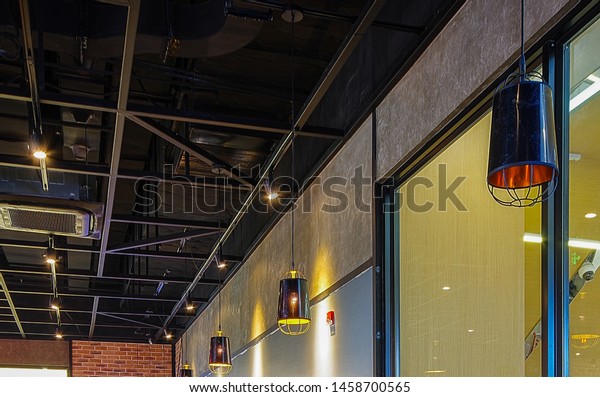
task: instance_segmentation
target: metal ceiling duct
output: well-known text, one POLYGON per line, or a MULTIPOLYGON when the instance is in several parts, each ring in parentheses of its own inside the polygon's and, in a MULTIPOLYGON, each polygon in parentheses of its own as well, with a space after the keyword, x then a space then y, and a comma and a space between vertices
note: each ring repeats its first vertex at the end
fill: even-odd
MULTIPOLYGON (((165 47, 173 38, 177 42, 170 50, 170 56, 184 58, 196 58, 218 56, 235 51, 245 46, 257 37, 264 22, 254 19, 238 17, 231 13, 226 15, 226 0, 210 0, 193 4, 185 4, 154 0, 141 2, 138 32, 135 48, 135 54, 156 54, 160 56, 165 47)), ((76 58, 80 58, 80 44, 85 41, 85 56, 89 59, 98 59, 119 58, 122 54, 124 27, 127 16, 125 8, 98 2, 75 2, 68 0, 44 1, 36 0, 31 2, 31 18, 34 23, 32 35, 35 47, 38 36, 36 22, 43 21, 44 39, 44 49, 72 55, 76 58)), ((18 15, 17 11, 0 13, 0 26, 15 26, 15 22, 11 20, 11 15, 18 15)))

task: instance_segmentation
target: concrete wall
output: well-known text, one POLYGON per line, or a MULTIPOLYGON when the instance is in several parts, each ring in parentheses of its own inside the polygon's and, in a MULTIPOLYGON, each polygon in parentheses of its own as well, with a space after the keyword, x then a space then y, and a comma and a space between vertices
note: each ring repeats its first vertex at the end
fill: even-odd
POLYGON ((312 319, 311 330, 306 334, 296 337, 289 337, 278 331, 268 336, 233 359, 233 369, 229 376, 287 376, 291 374, 305 376, 373 376, 373 353, 372 349, 373 327, 369 326, 373 316, 372 295, 372 269, 368 269, 323 300, 312 307, 312 319), (330 329, 325 320, 327 311, 334 311, 336 319, 335 335, 330 335, 330 329))
MULTIPOLYGON (((393 175, 401 163, 416 149, 422 146, 506 70, 518 58, 520 45, 520 0, 469 0, 442 31, 377 109, 377 178, 393 175)), ((534 43, 579 1, 571 0, 527 0, 526 5, 526 34, 527 45, 534 43)))
MULTIPOLYGON (((370 178, 372 173, 371 145, 372 139, 370 117, 318 176, 321 178, 300 196, 296 213, 296 263, 309 281, 311 300, 372 258, 372 221, 370 208, 372 192, 370 185, 363 189, 362 199, 367 207, 357 206, 354 199, 357 189, 349 183, 357 168, 365 178, 370 178), (337 178, 334 190, 341 192, 348 198, 347 205, 332 212, 325 211, 325 205, 336 205, 340 202, 330 194, 325 194, 323 187, 332 176, 337 178)), ((231 350, 235 353, 252 341, 259 339, 276 324, 276 316, 279 281, 290 268, 290 216, 288 212, 275 226, 222 290, 222 328, 230 336, 231 350)), ((188 360, 197 375, 207 370, 209 337, 218 329, 217 305, 214 301, 199 317, 186 334, 184 359, 188 360)), ((338 340, 362 345, 364 349, 372 349, 373 339, 356 341, 340 334, 338 340)), ((257 372, 251 367, 240 364, 235 373, 249 376, 257 372)), ((310 346, 303 345, 300 338, 288 337, 290 346, 298 344, 312 351, 310 346)), ((360 296, 368 305, 372 300, 371 293, 365 291, 360 296)), ((288 371, 288 375, 308 375, 313 373, 288 371)), ((341 316, 359 315, 364 318, 367 313, 357 313, 347 312, 341 316)), ((264 343, 266 349, 271 349, 270 343, 278 339, 271 339, 264 343)), ((265 372, 271 372, 271 368, 265 367, 265 372)), ((304 371, 313 371, 308 367, 304 371)), ((316 332, 312 328, 309 333, 316 332)))

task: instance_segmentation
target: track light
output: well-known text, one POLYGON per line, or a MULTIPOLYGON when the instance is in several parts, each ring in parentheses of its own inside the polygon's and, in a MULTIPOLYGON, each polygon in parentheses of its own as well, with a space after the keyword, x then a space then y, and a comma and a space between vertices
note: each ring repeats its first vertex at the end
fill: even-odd
POLYGON ((185 308, 186 311, 190 312, 194 311, 195 307, 195 306, 189 295, 188 295, 186 299, 185 308))
POLYGON ((43 143, 43 137, 40 131, 34 131, 31 136, 30 143, 30 150, 33 156, 37 159, 41 160, 46 159, 47 155, 43 143))
POLYGON ((61 325, 56 328, 55 334, 55 338, 61 340, 59 339, 63 339, 63 333, 61 325))
POLYGON ((171 333, 166 330, 164 332, 165 336, 163 337, 167 340, 171 340, 173 336, 171 333))
POLYGON ((44 255, 45 260, 48 265, 55 265, 58 259, 58 256, 56 252, 53 248, 49 248, 44 255))
POLYGON ((60 308, 60 299, 56 296, 52 298, 50 304, 50 308, 54 310, 59 310, 60 308))
POLYGON ((53 266, 60 260, 60 257, 57 251, 55 250, 54 245, 54 237, 50 235, 48 243, 48 249, 44 252, 43 256, 45 260, 45 261, 48 265, 53 266))
POLYGON ((223 257, 222 248, 222 243, 219 247, 218 258, 217 263, 217 267, 218 269, 222 269, 226 267, 226 263, 223 257))
POLYGON ((37 159, 45 159, 47 157, 46 152, 41 150, 40 148, 33 153, 33 156, 37 159))

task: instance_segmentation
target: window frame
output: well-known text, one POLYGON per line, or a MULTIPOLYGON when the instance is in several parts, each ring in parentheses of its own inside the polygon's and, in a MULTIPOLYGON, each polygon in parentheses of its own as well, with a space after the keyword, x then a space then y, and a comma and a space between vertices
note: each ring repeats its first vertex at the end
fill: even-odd
MULTIPOLYGON (((560 174, 558 186, 552 198, 542 204, 542 243, 541 247, 542 261, 542 376, 549 377, 569 376, 569 253, 567 244, 569 235, 569 116, 569 43, 580 33, 600 17, 600 0, 595 0, 577 6, 526 53, 529 63, 542 65, 545 79, 553 89, 554 98, 557 146, 560 174)), ((399 203, 396 195, 398 188, 411 178, 425 165, 459 138, 486 112, 491 108, 491 101, 494 90, 510 73, 519 67, 516 62, 466 107, 443 129, 404 162, 393 176, 376 182, 374 187, 375 197, 374 307, 375 363, 375 376, 400 376, 400 320, 397 306, 399 301, 399 248, 396 236, 399 230, 399 203)), ((373 135, 377 136, 376 109, 373 115, 373 135)))

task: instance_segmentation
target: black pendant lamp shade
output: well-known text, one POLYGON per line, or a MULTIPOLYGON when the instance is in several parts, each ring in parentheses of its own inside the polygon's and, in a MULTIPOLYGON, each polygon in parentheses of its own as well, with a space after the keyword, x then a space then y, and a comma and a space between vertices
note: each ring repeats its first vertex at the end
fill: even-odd
POLYGON ((215 336, 211 337, 209 359, 209 368, 211 372, 219 376, 225 375, 230 372, 232 368, 229 338, 223 330, 218 330, 215 336))
POLYGON ((193 377, 193 371, 190 365, 186 362, 180 371, 180 376, 183 377, 193 377))
POLYGON ((510 76, 501 88, 496 91, 493 98, 492 119, 487 178, 488 189, 495 200, 504 206, 523 207, 532 206, 547 199, 553 194, 558 182, 558 170, 552 92, 550 87, 537 72, 527 72, 525 52, 525 0, 521 0, 521 55, 519 61, 519 72, 510 76))
POLYGON ((552 194, 556 186, 558 172, 552 92, 550 87, 545 82, 519 78, 516 82, 510 83, 496 93, 493 99, 492 122, 487 181, 490 192, 499 204, 521 207, 530 206, 546 199, 552 194))
POLYGON ((278 324, 279 328, 284 334, 291 335, 299 335, 309 331, 311 319, 310 312, 310 306, 308 286, 308 282, 300 272, 293 270, 287 273, 286 277, 280 280, 280 284, 278 308, 278 324))

